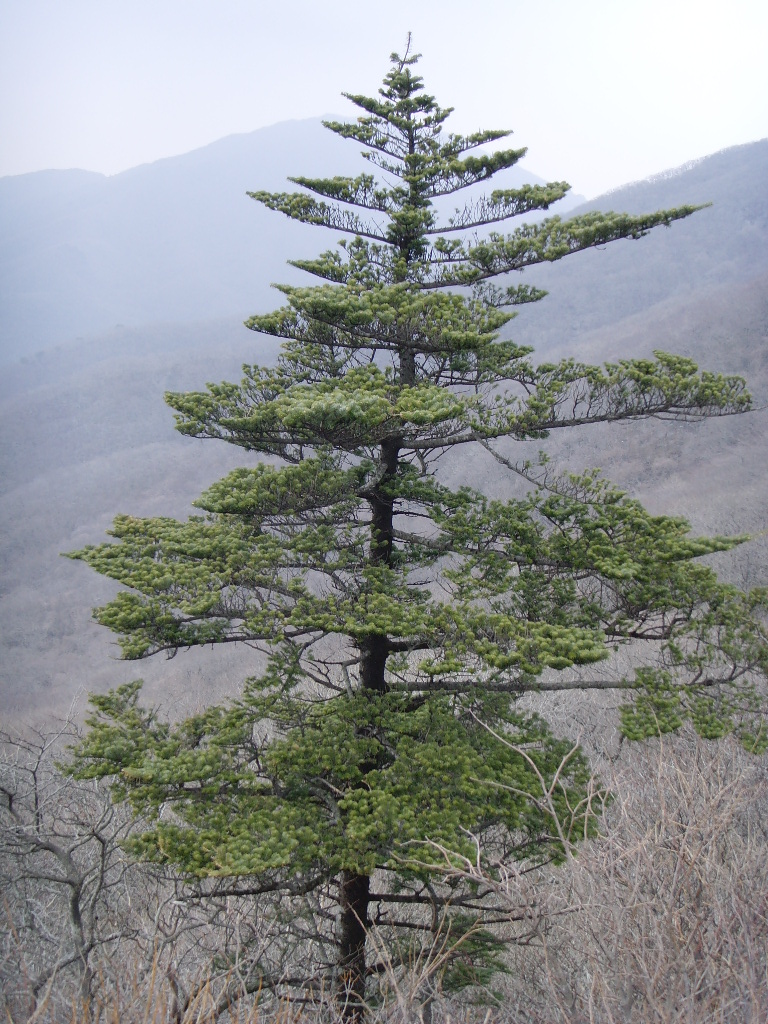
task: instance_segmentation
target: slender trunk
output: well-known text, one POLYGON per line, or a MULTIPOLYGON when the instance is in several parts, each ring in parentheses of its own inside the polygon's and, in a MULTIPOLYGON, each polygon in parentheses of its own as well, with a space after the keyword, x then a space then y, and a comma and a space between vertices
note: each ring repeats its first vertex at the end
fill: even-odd
POLYGON ((371 510, 370 539, 370 549, 369 562, 374 565, 386 565, 390 563, 392 554, 394 523, 394 508, 393 499, 383 492, 382 486, 397 475, 400 450, 400 438, 394 438, 382 444, 380 453, 381 473, 376 487, 366 494, 371 510))
POLYGON ((345 870, 340 877, 340 903, 341 913, 338 932, 340 977, 337 996, 343 1020, 352 1024, 358 1024, 363 1020, 365 1012, 366 948, 370 886, 370 877, 345 870))
POLYGON ((369 639, 361 650, 360 663, 360 683, 362 690, 372 691, 376 693, 387 693, 387 687, 385 676, 386 663, 389 652, 389 645, 386 637, 375 636, 369 639))
MULTIPOLYGON (((359 1024, 363 1019, 366 976, 366 950, 370 885, 370 876, 346 870, 340 875, 340 916, 337 935, 340 973, 338 999, 343 1019, 351 1024, 359 1024)), ((382 443, 381 460, 384 471, 376 489, 367 496, 371 510, 371 522, 369 564, 374 565, 388 565, 391 560, 393 541, 393 501, 381 490, 381 483, 396 475, 399 456, 399 439, 382 443)), ((360 690, 378 694, 387 693, 386 664, 390 649, 388 637, 384 634, 371 634, 360 643, 360 690)))
POLYGON ((69 904, 70 914, 70 930, 74 947, 78 957, 78 967, 80 975, 80 980, 78 990, 78 998, 84 1007, 89 1006, 93 976, 88 960, 88 952, 80 904, 82 893, 81 883, 79 879, 72 885, 69 904))

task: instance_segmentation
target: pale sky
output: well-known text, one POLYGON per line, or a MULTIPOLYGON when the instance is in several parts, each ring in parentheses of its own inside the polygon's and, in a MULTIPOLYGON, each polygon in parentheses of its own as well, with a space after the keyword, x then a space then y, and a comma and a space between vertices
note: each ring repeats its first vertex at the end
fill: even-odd
POLYGON ((588 197, 730 146, 768 136, 768 2, 761 0, 387 0, 0 0, 0 176, 70 166, 112 174, 137 165, 186 152, 233 133, 246 132, 284 120, 330 114, 356 116, 341 91, 375 94, 394 50, 402 52, 410 29, 427 90, 456 111, 448 126, 455 131, 511 127, 515 146, 528 146, 527 168, 551 180, 565 179, 588 197))

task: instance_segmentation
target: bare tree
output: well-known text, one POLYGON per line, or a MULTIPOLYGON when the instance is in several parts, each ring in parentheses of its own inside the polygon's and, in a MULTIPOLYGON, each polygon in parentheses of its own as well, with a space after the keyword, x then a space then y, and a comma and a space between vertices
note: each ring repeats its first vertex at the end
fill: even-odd
POLYGON ((530 942, 510 946, 504 1001, 506 1009, 499 1019, 568 1024, 763 1024, 768 1011, 768 760, 748 756, 731 739, 712 743, 685 734, 640 747, 625 745, 610 774, 611 799, 606 803, 600 838, 568 849, 568 864, 550 877, 546 886, 533 882, 522 865, 506 865, 487 860, 479 846, 475 862, 446 852, 446 870, 494 888, 512 920, 529 919, 530 942))
POLYGON ((55 731, 0 735, 0 877, 4 894, 3 911, 6 921, 0 967, 5 1012, 13 1021, 46 1002, 76 999, 86 1003, 92 996, 96 971, 103 970, 100 954, 140 930, 130 878, 132 870, 119 845, 129 826, 129 818, 110 800, 104 786, 70 780, 57 768, 56 757, 64 755, 66 743, 75 737, 69 721, 55 731))
POLYGON ((78 739, 78 728, 71 719, 53 729, 0 734, 0 879, 3 925, 0 937, 0 1009, 11 1022, 71 1020, 73 1011, 98 1021, 101 1013, 118 1013, 121 1020, 142 1019, 148 1005, 153 1007, 153 1019, 181 1022, 205 1008, 206 1020, 226 1019, 236 1007, 272 1004, 270 991, 289 976, 311 937, 305 931, 319 909, 304 907, 309 896, 290 899, 266 892, 256 898, 245 884, 239 894, 221 890, 212 879, 191 887, 170 870, 136 862, 121 846, 137 822, 101 782, 76 780, 67 771, 68 747, 78 739))

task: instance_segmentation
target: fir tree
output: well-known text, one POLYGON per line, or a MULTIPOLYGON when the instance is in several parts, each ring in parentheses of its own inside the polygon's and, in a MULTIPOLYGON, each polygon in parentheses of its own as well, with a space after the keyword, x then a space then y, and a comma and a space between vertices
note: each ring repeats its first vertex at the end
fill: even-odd
MULTIPOLYGON (((225 440, 266 458, 215 483, 196 503, 202 514, 185 522, 118 516, 110 542, 74 554, 126 587, 96 617, 119 635, 126 659, 208 644, 246 642, 265 655, 240 698, 170 726, 139 704, 139 683, 96 698, 90 733, 76 754, 79 773, 111 777, 145 822, 133 850, 197 879, 202 890, 281 894, 278 910, 303 945, 297 988, 307 994, 332 981, 354 1019, 377 964, 368 943, 370 925, 441 927, 478 938, 467 921, 482 919, 487 897, 477 890, 435 883, 441 848, 469 855, 476 842, 492 845, 497 857, 556 862, 564 850, 551 819, 553 809, 574 835, 588 829, 587 768, 583 756, 520 706, 520 696, 533 690, 614 686, 629 693, 622 728, 635 739, 676 728, 687 718, 707 737, 735 730, 755 749, 763 743, 753 685, 767 663, 756 611, 763 595, 747 596, 723 584, 698 558, 738 541, 694 538, 681 519, 653 515, 595 474, 561 475, 517 457, 515 446, 576 425, 657 416, 680 420, 740 412, 750 407, 743 380, 700 371, 689 359, 664 354, 597 367, 570 360, 540 365, 504 331, 515 306, 542 298, 541 291, 509 280, 512 271, 651 230, 694 213, 692 206, 637 216, 598 213, 533 220, 503 233, 493 226, 548 208, 568 192, 565 182, 495 189, 443 218, 435 203, 513 168, 525 150, 487 147, 510 134, 502 130, 455 136, 444 129, 450 113, 423 91, 413 55, 396 56, 377 97, 347 96, 363 112, 354 123, 327 122, 328 129, 363 146, 372 173, 327 179, 295 178, 296 193, 251 195, 270 209, 344 235, 339 247, 296 265, 322 282, 308 287, 281 286, 285 307, 247 321, 249 328, 284 341, 275 367, 245 366, 242 382, 209 385, 206 392, 166 395, 184 435, 225 440), (440 455, 466 445, 495 457, 500 472, 525 481, 527 490, 514 500, 446 486, 435 471, 440 455), (626 644, 639 668, 623 677, 595 670, 626 644), (403 919, 409 906, 432 905, 434 917, 403 919), (540 800, 542 778, 553 795, 549 808, 540 800)), ((246 983, 264 988, 286 981, 256 962, 246 983)), ((453 980, 471 979, 458 942, 453 980)))

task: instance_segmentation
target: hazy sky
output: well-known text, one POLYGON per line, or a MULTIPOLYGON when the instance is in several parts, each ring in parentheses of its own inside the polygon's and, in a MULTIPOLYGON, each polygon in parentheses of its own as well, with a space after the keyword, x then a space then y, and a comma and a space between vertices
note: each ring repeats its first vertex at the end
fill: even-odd
POLYGON ((514 144, 529 146, 528 168, 549 179, 569 179, 576 192, 590 196, 728 146, 768 136, 768 3, 764 0, 449 0, 69 0, 0 0, 0 176, 50 168, 78 167, 112 174, 144 162, 188 151, 235 132, 245 132, 286 119, 334 113, 354 116, 341 91, 375 93, 393 50, 401 51, 411 29, 427 87, 443 105, 457 107, 449 126, 458 131, 503 127, 515 129, 514 144))

